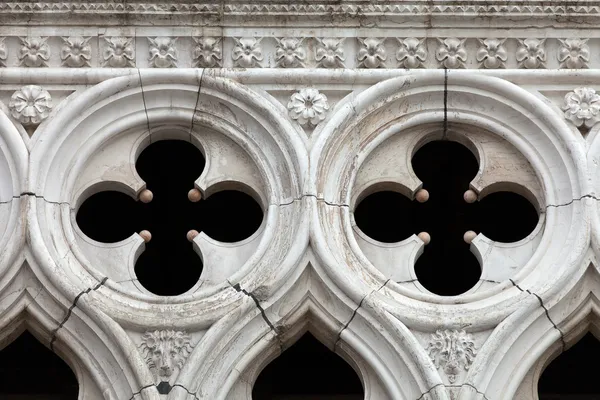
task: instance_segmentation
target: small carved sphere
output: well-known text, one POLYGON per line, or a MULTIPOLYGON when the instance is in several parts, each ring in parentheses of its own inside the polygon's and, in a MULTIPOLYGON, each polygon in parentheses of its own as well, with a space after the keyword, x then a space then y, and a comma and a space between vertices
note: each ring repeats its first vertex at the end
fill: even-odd
POLYGON ((148 243, 151 239, 152 237, 151 233, 147 230, 142 230, 139 234, 142 238, 144 241, 144 242, 148 243))
POLYGON ((146 189, 145 189, 140 193, 139 197, 140 201, 144 202, 142 203, 147 203, 151 202, 153 198, 153 194, 150 190, 146 189))
POLYGON ((465 202, 470 203, 468 204, 474 203, 477 199, 478 197, 476 192, 472 190, 467 190, 464 194, 463 199, 464 197, 465 202))
POLYGON ((191 189, 188 193, 188 199, 192 202, 197 202, 201 200, 202 198, 202 194, 198 189, 194 188, 195 189, 191 189))
POLYGON ((186 236, 188 241, 192 242, 199 234, 199 232, 195 230, 189 230, 186 236))
POLYGON ((466 243, 469 244, 474 240, 477 235, 477 233, 471 230, 470 230, 466 232, 465 233, 463 237, 463 238, 466 243))
POLYGON ((419 238, 423 241, 425 245, 428 245, 430 243, 431 239, 431 237, 429 233, 425 232, 420 232, 418 235, 419 238))
POLYGON ((415 197, 416 199, 419 203, 423 203, 429 200, 429 192, 425 189, 421 189, 416 193, 415 197))

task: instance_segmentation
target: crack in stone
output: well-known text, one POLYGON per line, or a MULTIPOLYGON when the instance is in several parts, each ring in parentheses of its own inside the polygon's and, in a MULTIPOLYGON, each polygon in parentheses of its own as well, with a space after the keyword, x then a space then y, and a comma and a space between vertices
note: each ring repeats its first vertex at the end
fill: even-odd
POLYGON ((13 196, 13 200, 14 199, 26 196, 34 197, 38 199, 41 199, 50 204, 63 205, 67 204, 70 208, 70 203, 66 202, 61 202, 51 201, 46 199, 42 196, 38 195, 33 192, 23 192, 18 196, 13 196))
POLYGON ((261 314, 263 319, 274 333, 279 344, 282 353, 283 351, 283 344, 280 337, 280 330, 276 327, 271 322, 268 318, 265 311, 261 306, 259 301, 254 294, 249 292, 242 288, 239 283, 234 285, 228 282, 237 292, 243 293, 252 299, 255 303, 261 314))
POLYGON ((81 297, 85 294, 89 293, 91 291, 95 291, 99 289, 109 279, 106 276, 102 281, 95 286, 86 289, 78 294, 75 298, 72 304, 69 308, 63 320, 53 332, 51 338, 49 346, 52 351, 54 351, 54 343, 57 338, 56 336, 58 332, 64 325, 70 317, 74 308, 76 307, 77 303, 81 297))
POLYGON ((528 289, 525 290, 523 289, 511 279, 508 280, 518 289, 523 292, 525 292, 536 297, 539 302, 541 307, 544 309, 546 316, 549 321, 553 326, 559 333, 562 346, 562 351, 564 352, 566 348, 566 344, 563 333, 554 322, 549 315, 549 311, 544 304, 542 298, 537 294, 532 292, 528 289))
POLYGON ((437 384, 432 387, 427 391, 421 394, 422 395, 415 400, 421 400, 423 399, 425 395, 429 394, 430 392, 438 387, 442 386, 446 386, 445 385, 440 383, 441 384, 437 384))
POLYGON ((361 307, 365 299, 369 296, 376 292, 379 292, 390 280, 391 279, 387 279, 379 288, 370 292, 363 297, 356 308, 354 310, 350 318, 347 322, 338 333, 336 340, 333 347, 333 352, 337 348, 338 344, 341 339, 341 334, 342 334, 344 330, 346 330, 355 317, 357 313, 357 312, 361 307))
POLYGON ((143 82, 141 74, 140 68, 137 68, 139 78, 140 82, 140 86, 142 95, 143 104, 147 122, 147 128, 150 135, 151 133, 150 128, 150 124, 147 107, 146 103, 145 94, 143 86, 143 82))
POLYGON ((196 393, 190 392, 187 388, 180 384, 175 384, 171 387, 173 388, 176 387, 180 387, 185 390, 188 394, 193 395, 196 400, 201 400, 197 397, 196 393))
POLYGON ((129 400, 132 400, 136 397, 134 396, 139 396, 143 390, 156 386, 154 384, 150 384, 150 385, 143 386, 138 392, 132 394, 132 395, 129 400))
POLYGON ((285 206, 290 205, 297 201, 301 201, 303 199, 308 197, 315 198, 317 201, 325 203, 326 205, 338 207, 349 207, 349 205, 347 204, 339 204, 330 202, 326 200, 325 199, 312 194, 306 194, 299 197, 300 198, 295 198, 289 202, 287 203, 281 203, 277 205, 280 206, 285 206))
POLYGON ((600 198, 597 197, 591 194, 587 194, 577 198, 573 199, 570 201, 566 203, 555 205, 551 204, 546 206, 545 209, 541 212, 545 212, 548 208, 556 208, 568 206, 578 201, 580 201, 586 198, 589 198, 597 201, 600 200, 600 198))
POLYGON ((481 392, 473 385, 469 383, 463 383, 463 386, 467 386, 473 388, 476 392, 478 394, 482 395, 486 400, 490 400, 486 395, 485 393, 481 392))
POLYGON ((199 86, 198 88, 196 101, 194 110, 192 115, 189 136, 190 143, 192 143, 192 136, 194 125, 194 120, 198 107, 201 91, 204 73, 205 69, 202 69, 200 77, 199 86))

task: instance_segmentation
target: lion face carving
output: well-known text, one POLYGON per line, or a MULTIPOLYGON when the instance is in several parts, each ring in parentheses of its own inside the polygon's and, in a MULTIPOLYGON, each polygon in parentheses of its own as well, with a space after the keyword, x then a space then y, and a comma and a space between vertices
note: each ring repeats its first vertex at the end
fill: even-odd
POLYGON ((147 364, 154 374, 157 383, 174 379, 179 371, 183 366, 192 349, 190 342, 190 337, 186 332, 170 330, 157 330, 153 332, 147 332, 143 335, 142 340, 141 348, 147 364))
POLYGON ((461 367, 468 370, 474 359, 476 354, 475 344, 472 336, 467 333, 463 330, 447 330, 443 331, 439 330, 432 334, 427 349, 430 357, 438 368, 442 368, 447 376, 450 383, 454 383, 458 374, 460 373, 461 367))

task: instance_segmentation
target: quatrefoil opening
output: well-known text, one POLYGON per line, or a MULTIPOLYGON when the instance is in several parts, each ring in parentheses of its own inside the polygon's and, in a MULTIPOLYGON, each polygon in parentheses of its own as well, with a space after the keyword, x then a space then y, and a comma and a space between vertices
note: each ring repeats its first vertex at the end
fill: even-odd
POLYGON ((146 188, 153 193, 152 201, 145 203, 113 188, 95 193, 83 201, 77 212, 76 221, 82 232, 95 241, 106 243, 115 243, 129 238, 132 234, 146 230, 152 234, 135 263, 135 274, 140 284, 149 291, 158 295, 179 295, 191 289, 198 281, 203 269, 201 251, 188 240, 187 233, 193 230, 204 233, 217 242, 233 243, 245 240, 256 232, 263 220, 263 209, 251 194, 251 189, 232 182, 210 187, 210 195, 195 203, 188 199, 188 193, 205 168, 205 158, 201 151, 191 143, 179 140, 162 140, 151 144, 143 150, 137 159, 135 166, 138 174, 146 183, 146 188))
POLYGON ((472 230, 497 246, 519 242, 529 237, 539 224, 540 216, 535 198, 527 189, 514 182, 502 182, 474 191, 477 196, 476 202, 468 203, 465 198, 465 192, 475 189, 473 183, 477 175, 481 173, 480 162, 473 151, 457 141, 445 140, 434 140, 423 144, 414 154, 411 161, 412 171, 422 183, 422 188, 430 194, 427 201, 420 203, 412 192, 398 182, 378 183, 369 187, 359 196, 354 212, 354 220, 360 232, 376 242, 380 242, 383 249, 412 240, 421 242, 419 253, 415 256, 414 273, 419 284, 432 293, 446 296, 457 295, 467 292, 481 280, 484 257, 472 245, 473 238, 466 233, 472 230), (426 231, 422 241, 413 236, 426 231))

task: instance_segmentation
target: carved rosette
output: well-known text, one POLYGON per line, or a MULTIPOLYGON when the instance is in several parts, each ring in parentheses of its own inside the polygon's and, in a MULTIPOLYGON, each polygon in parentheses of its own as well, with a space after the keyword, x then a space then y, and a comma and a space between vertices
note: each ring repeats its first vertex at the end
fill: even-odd
POLYGON ((6 62, 8 55, 8 51, 5 42, 5 37, 0 37, 0 67, 6 67, 6 62))
POLYGON ((157 385, 163 382, 173 382, 191 352, 193 347, 190 342, 190 337, 185 331, 165 330, 156 330, 152 332, 146 332, 142 337, 141 349, 146 362, 153 374, 157 385))
POLYGON ((345 61, 343 48, 344 38, 317 38, 317 46, 316 55, 317 67, 328 68, 345 68, 344 61, 345 61))
POLYGON ((263 60, 262 51, 260 44, 261 38, 247 37, 243 37, 241 38, 234 38, 235 44, 232 55, 236 67, 249 68, 262 66, 259 62, 263 60))
POLYGON ((90 37, 85 38, 80 36, 63 38, 63 45, 61 49, 61 55, 62 65, 73 68, 86 67, 90 67, 91 53, 91 47, 89 43, 90 37))
POLYGON ((304 88, 292 95, 287 106, 290 117, 298 122, 301 126, 310 127, 314 127, 320 122, 325 119, 327 111, 329 110, 329 104, 326 96, 313 88, 304 88))
POLYGON ((52 108, 52 98, 48 91, 37 85, 26 85, 12 94, 9 107, 12 117, 27 126, 36 125, 40 123, 47 118, 52 108))
POLYGON ((175 46, 176 38, 166 37, 158 37, 154 38, 148 38, 149 44, 149 63, 150 67, 159 68, 172 68, 177 67, 177 50, 175 46))
POLYGON ((46 37, 34 37, 20 38, 21 44, 18 55, 18 58, 20 62, 20 66, 29 67, 47 67, 47 62, 50 57, 50 48, 46 42, 48 38, 46 37))
POLYGON ((584 126, 589 128, 596 124, 600 119, 600 95, 598 95, 594 89, 587 87, 581 87, 575 89, 565 95, 563 109, 565 118, 569 120, 578 127, 584 126))
POLYGON ((494 69, 505 68, 505 63, 508 59, 507 55, 507 51, 504 45, 505 39, 500 40, 493 38, 487 39, 478 39, 480 46, 475 57, 480 64, 480 67, 488 69, 494 69))
POLYGON ((409 38, 404 39, 398 39, 399 44, 399 48, 396 54, 396 59, 400 62, 400 67, 412 69, 413 68, 422 68, 424 63, 428 57, 428 53, 425 44, 425 39, 409 38))
POLYGON ((545 46, 545 39, 540 40, 529 38, 527 39, 518 39, 519 45, 516 53, 516 57, 519 68, 534 69, 545 68, 546 57, 545 46))
POLYGON ((106 47, 103 53, 103 66, 114 68, 118 68, 135 67, 134 50, 134 38, 120 37, 105 37, 106 47))
POLYGON ((208 68, 221 67, 222 65, 222 37, 194 37, 193 39, 196 44, 193 54, 193 63, 194 67, 208 68))
POLYGON ((465 68, 465 63, 467 59, 467 52, 464 46, 466 39, 450 38, 438 39, 439 43, 436 53, 436 58, 444 68, 451 69, 465 68))
POLYGON ((302 45, 304 38, 296 38, 288 37, 286 38, 277 38, 277 47, 275 57, 277 67, 290 68, 305 67, 304 61, 306 57, 306 53, 302 45))
POLYGON ((384 39, 378 38, 358 38, 361 47, 358 53, 357 58, 359 62, 358 67, 361 68, 375 68, 384 67, 384 63, 387 59, 386 50, 384 46, 384 39))
POLYGON ((558 52, 558 60, 560 63, 560 68, 577 69, 588 68, 588 63, 590 60, 590 49, 587 43, 588 39, 581 40, 579 39, 570 39, 560 40, 561 45, 558 52))
POLYGON ((447 376, 448 380, 451 384, 455 383, 461 369, 468 370, 472 364, 476 354, 475 342, 472 336, 463 330, 436 330, 431 336, 426 350, 437 368, 441 368, 447 376))

